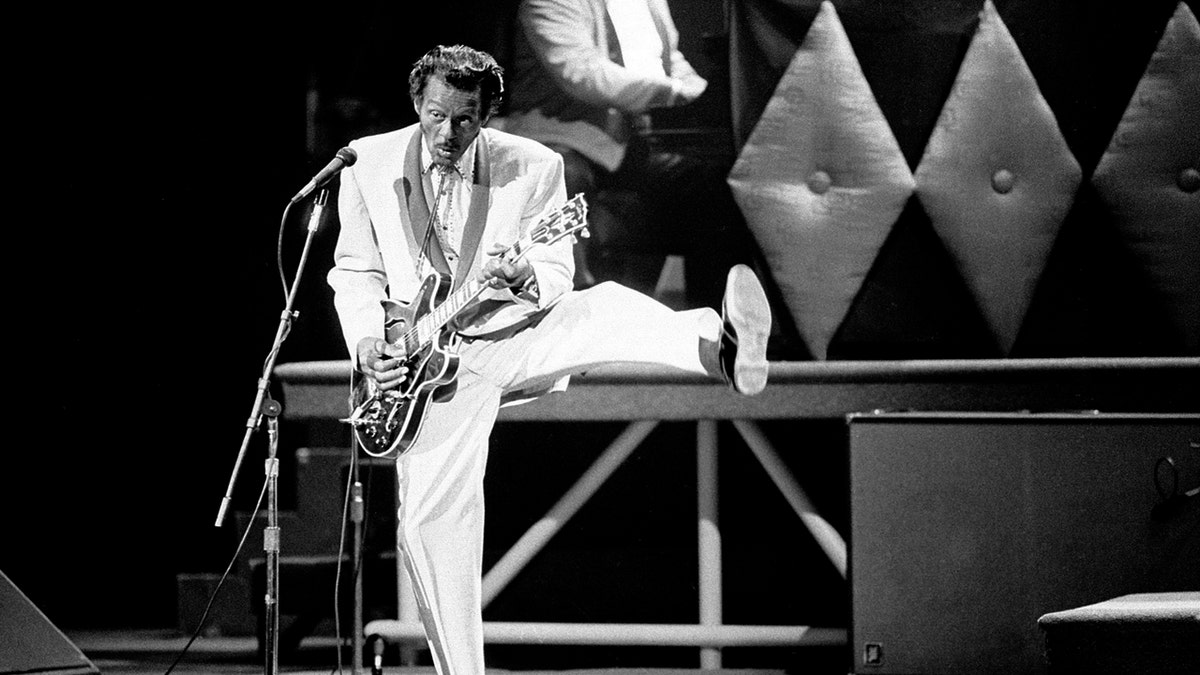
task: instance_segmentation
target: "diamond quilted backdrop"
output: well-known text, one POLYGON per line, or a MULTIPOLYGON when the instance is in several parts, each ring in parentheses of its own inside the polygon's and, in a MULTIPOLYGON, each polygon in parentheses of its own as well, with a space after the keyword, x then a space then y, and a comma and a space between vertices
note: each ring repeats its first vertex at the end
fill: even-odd
POLYGON ((1200 24, 1186 5, 1180 5, 1172 18, 1091 181, 1114 217, 1121 240, 1151 277, 1160 294, 1154 299, 1162 303, 1183 343, 1193 346, 1200 342, 1200 186, 1200 24))
POLYGON ((744 0, 732 3, 730 63, 733 125, 739 156, 729 179, 805 351, 795 358, 923 358, 1200 354, 1200 31, 1193 2, 1089 3, 1033 0, 887 3, 744 0))
POLYGON ((864 78, 833 6, 825 4, 791 63, 729 176, 730 184, 794 315, 804 319, 797 324, 809 349, 820 358, 858 291, 878 252, 913 190, 913 177, 864 78))
POLYGON ((1005 354, 1011 349, 1064 218, 1074 200, 1081 172, 1013 39, 990 1, 985 4, 976 33, 916 173, 920 201, 987 321, 996 340, 1005 354))

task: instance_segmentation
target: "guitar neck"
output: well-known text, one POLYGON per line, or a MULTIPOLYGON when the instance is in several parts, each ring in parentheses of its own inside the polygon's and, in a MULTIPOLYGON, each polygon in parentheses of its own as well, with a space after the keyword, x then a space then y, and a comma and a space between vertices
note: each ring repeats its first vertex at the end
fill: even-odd
MULTIPOLYGON (((417 344, 424 346, 437 336, 448 324, 477 299, 488 286, 472 276, 435 308, 417 321, 415 327, 417 344)), ((523 258, 529 246, 529 242, 521 239, 504 254, 505 262, 514 263, 523 258)))
MULTIPOLYGON (((582 194, 577 194, 558 210, 545 218, 530 232, 519 238, 503 255, 504 261, 512 265, 519 261, 535 246, 549 244, 573 233, 583 231, 586 221, 586 203, 582 194)), ((489 285, 472 276, 435 308, 417 320, 410 337, 415 336, 415 344, 422 348, 433 340, 450 322, 475 301, 489 285)))
POLYGON ((422 346, 427 344, 464 309, 481 294, 486 286, 475 279, 470 278, 434 309, 420 318, 417 322, 415 327, 417 343, 422 346))

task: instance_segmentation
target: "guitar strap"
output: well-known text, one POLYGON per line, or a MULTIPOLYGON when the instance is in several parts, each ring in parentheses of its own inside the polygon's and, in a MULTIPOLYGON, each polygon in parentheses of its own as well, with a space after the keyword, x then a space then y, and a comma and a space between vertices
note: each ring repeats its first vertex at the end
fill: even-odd
POLYGON ((404 173, 405 188, 404 193, 409 213, 408 227, 411 241, 423 243, 420 248, 411 249, 415 269, 420 270, 422 257, 426 257, 438 273, 444 276, 449 276, 451 272, 437 237, 430 236, 432 227, 431 213, 422 188, 422 174, 420 164, 420 144, 423 138, 419 128, 414 132, 405 156, 404 173))

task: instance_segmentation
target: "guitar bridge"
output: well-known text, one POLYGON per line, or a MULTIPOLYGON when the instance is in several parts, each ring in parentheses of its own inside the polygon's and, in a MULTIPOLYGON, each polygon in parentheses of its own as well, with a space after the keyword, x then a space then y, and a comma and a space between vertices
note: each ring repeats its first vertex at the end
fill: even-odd
POLYGON ((401 391, 377 391, 373 396, 356 407, 348 418, 340 418, 338 422, 348 424, 354 428, 369 427, 378 425, 380 416, 385 412, 384 406, 391 407, 397 405, 399 400, 407 398, 401 391))

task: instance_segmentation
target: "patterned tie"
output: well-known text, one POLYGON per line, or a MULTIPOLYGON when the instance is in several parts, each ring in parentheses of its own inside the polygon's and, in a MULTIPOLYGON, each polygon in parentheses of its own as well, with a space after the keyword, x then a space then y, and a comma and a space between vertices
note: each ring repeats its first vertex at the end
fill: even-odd
POLYGON ((458 216, 459 204, 461 197, 461 177, 456 167, 451 166, 440 172, 446 182, 435 220, 435 230, 447 261, 453 270, 456 266, 459 256, 459 250, 461 235, 458 228, 461 220, 458 216))

